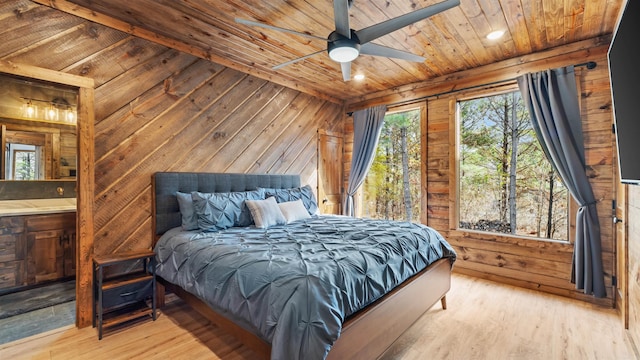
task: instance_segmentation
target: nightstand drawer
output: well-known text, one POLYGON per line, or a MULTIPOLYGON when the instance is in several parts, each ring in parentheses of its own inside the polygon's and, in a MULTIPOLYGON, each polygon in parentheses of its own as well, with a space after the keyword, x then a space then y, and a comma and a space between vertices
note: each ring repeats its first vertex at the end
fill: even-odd
POLYGON ((106 290, 103 293, 103 309, 109 309, 125 305, 143 300, 152 296, 153 286, 152 280, 148 280, 143 282, 134 283, 106 290))

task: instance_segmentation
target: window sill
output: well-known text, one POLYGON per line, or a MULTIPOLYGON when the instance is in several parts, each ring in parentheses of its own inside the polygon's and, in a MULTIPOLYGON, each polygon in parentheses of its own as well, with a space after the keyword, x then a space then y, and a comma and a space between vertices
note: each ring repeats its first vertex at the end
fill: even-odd
POLYGON ((502 233, 496 233, 476 230, 460 228, 449 230, 449 237, 459 237, 466 238, 470 237, 479 240, 520 243, 524 241, 526 243, 549 243, 573 246, 573 242, 571 241, 542 238, 527 236, 506 234, 502 233))

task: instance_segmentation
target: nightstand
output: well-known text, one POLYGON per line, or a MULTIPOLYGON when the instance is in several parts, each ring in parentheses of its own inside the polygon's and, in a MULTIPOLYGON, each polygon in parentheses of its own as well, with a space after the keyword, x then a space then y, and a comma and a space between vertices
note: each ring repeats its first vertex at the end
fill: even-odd
POLYGON ((93 257, 93 279, 94 283, 93 300, 93 326, 98 328, 99 339, 102 339, 104 329, 146 316, 150 316, 155 322, 156 318, 156 288, 155 265, 155 253, 151 251, 142 251, 93 257))

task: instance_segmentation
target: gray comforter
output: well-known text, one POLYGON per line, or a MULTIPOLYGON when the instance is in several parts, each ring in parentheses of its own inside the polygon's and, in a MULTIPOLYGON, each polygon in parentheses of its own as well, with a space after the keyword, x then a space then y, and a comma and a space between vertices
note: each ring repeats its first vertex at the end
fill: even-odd
POLYGON ((405 222, 393 222, 336 216, 319 216, 268 229, 246 228, 233 228, 218 232, 186 232, 176 228, 165 233, 156 245, 158 275, 194 294, 214 309, 230 318, 272 344, 272 359, 324 359, 339 335, 345 318, 363 308, 430 264, 443 257, 455 261, 456 253, 438 232, 426 226, 405 222))

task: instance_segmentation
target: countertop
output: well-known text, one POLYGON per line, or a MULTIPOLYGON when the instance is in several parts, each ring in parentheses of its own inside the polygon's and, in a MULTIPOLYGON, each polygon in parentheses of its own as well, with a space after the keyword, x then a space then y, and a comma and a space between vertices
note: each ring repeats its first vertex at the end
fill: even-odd
POLYGON ((50 199, 36 199, 14 200, 0 200, 0 216, 11 216, 22 215, 43 214, 70 212, 76 212, 76 198, 52 198, 50 199))

